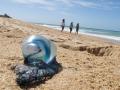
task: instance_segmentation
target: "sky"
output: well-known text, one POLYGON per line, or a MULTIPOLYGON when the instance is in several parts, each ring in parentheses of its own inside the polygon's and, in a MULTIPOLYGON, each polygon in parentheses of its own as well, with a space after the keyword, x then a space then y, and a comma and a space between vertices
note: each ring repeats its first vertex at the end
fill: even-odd
POLYGON ((71 21, 74 22, 74 25, 79 22, 81 26, 94 28, 109 29, 120 30, 120 0, 1 0, 0 3, 0 14, 2 14, 6 13, 12 17, 18 19, 24 20, 25 21, 41 23, 58 24, 60 24, 63 17, 64 18, 65 18, 66 23, 68 26, 71 21))

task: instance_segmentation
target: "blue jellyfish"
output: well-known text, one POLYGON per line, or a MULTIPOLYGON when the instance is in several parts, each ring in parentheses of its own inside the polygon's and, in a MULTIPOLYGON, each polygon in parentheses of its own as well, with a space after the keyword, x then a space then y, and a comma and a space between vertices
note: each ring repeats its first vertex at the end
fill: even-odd
POLYGON ((47 64, 48 64, 52 62, 56 56, 56 48, 53 42, 49 40, 42 36, 38 35, 34 35, 30 36, 24 39, 26 40, 23 40, 22 47, 22 49, 23 55, 25 59, 25 63, 27 63, 29 65, 35 65, 41 63, 39 62, 43 62, 47 64))
POLYGON ((40 83, 47 80, 49 78, 50 78, 57 73, 62 70, 62 66, 56 61, 56 48, 54 44, 49 40, 45 38, 42 36, 37 35, 33 35, 31 36, 30 36, 24 39, 22 45, 22 51, 24 58, 24 64, 20 65, 19 64, 14 67, 15 72, 17 76, 16 79, 17 84, 21 86, 26 86, 24 87, 31 85, 31 84, 40 83))

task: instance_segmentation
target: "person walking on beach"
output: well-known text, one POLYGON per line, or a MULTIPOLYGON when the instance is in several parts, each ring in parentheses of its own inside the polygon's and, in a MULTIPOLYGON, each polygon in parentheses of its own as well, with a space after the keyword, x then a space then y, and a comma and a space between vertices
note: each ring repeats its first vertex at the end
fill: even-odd
POLYGON ((76 28, 76 32, 78 35, 79 27, 79 23, 77 23, 76 28))
POLYGON ((71 22, 69 27, 70 31, 71 34, 73 27, 73 22, 71 22))
POLYGON ((65 25, 65 19, 62 19, 61 28, 62 28, 61 33, 64 29, 65 25))

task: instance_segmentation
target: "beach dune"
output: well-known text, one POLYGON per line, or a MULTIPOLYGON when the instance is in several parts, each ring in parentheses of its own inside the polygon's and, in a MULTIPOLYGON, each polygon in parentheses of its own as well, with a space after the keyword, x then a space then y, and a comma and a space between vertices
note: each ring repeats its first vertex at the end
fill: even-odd
POLYGON ((105 40, 99 38, 87 36, 88 35, 81 35, 71 34, 67 32, 61 32, 57 30, 46 27, 40 26, 42 25, 37 25, 10 18, 2 18, 1 16, 0 21, 0 90, 23 90, 16 84, 15 79, 16 77, 14 72, 11 69, 12 66, 19 63, 23 63, 23 58, 21 50, 21 45, 22 41, 25 37, 30 35, 37 34, 41 35, 49 39, 55 43, 57 47, 57 61, 62 64, 63 70, 59 73, 55 75, 52 79, 50 79, 43 84, 37 85, 39 86, 32 87, 28 90, 120 90, 120 48, 119 44, 114 44, 105 40))

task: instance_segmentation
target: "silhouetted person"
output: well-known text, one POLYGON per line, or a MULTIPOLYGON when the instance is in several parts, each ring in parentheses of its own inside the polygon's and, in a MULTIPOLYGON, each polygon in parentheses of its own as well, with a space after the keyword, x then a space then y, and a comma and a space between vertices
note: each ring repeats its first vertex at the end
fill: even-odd
POLYGON ((73 22, 71 22, 69 27, 70 31, 71 34, 73 27, 73 22))
POLYGON ((78 35, 79 27, 79 23, 77 23, 76 28, 76 32, 78 35))
POLYGON ((62 19, 61 28, 62 28, 61 33, 64 29, 65 25, 65 19, 62 19))

